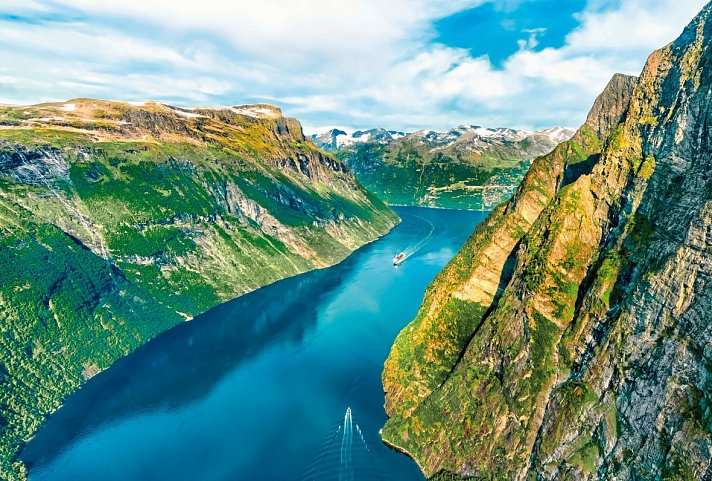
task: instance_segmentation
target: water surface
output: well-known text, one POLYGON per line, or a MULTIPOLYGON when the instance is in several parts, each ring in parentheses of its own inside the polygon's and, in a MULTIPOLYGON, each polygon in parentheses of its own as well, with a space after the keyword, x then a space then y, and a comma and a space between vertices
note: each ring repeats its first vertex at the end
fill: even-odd
POLYGON ((363 248, 337 266, 286 279, 218 307, 163 334, 92 379, 50 418, 20 456, 30 467, 30 481, 221 480, 312 481, 344 478, 344 445, 354 464, 349 479, 396 481, 424 480, 413 461, 381 444, 377 433, 386 420, 380 376, 383 363, 398 332, 415 316, 426 286, 461 246, 485 213, 419 208, 395 208, 404 221, 388 235, 363 248), (423 248, 396 269, 390 262, 394 254, 426 236, 433 224, 434 234, 423 248), (346 408, 351 407, 354 427, 343 431, 346 408), (345 443, 344 432, 353 435, 352 446, 345 443))

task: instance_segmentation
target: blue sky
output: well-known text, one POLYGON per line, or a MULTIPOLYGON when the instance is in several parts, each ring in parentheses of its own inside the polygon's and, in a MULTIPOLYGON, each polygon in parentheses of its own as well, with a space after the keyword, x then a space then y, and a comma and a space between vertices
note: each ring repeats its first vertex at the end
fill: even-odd
POLYGON ((505 60, 517 52, 520 48, 527 47, 534 51, 540 51, 546 48, 560 48, 565 44, 566 36, 580 24, 578 16, 586 7, 586 0, 530 0, 519 2, 490 2, 452 14, 435 22, 435 28, 438 34, 434 41, 453 47, 467 48, 473 56, 487 55, 494 65, 500 67, 505 60))
POLYGON ((307 131, 321 131, 335 126, 350 130, 381 126, 398 130, 443 129, 463 124, 535 128, 559 125, 575 127, 582 122, 591 103, 614 72, 638 74, 650 52, 673 40, 706 2, 702 0, 240 0, 121 0, 2 0, 0 8, 0 102, 22 104, 87 97, 136 101, 155 100, 186 106, 212 106, 267 102, 281 106, 286 114, 301 119, 307 131))

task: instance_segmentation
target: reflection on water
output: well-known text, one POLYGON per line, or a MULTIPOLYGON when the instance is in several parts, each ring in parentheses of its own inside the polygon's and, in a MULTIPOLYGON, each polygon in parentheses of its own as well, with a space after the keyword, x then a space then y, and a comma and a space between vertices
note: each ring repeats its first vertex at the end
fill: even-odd
POLYGON ((342 279, 332 271, 319 269, 306 275, 290 278, 219 306, 193 321, 182 324, 163 334, 136 353, 119 361, 109 370, 88 383, 66 403, 56 415, 51 417, 43 431, 25 451, 29 458, 39 450, 45 455, 41 461, 48 462, 70 440, 115 418, 156 409, 171 410, 202 396, 229 371, 256 354, 268 345, 297 346, 303 341, 306 332, 313 329, 316 323, 315 298, 327 298, 342 279), (63 431, 63 436, 45 436, 45 431, 63 431), (249 317, 251 322, 239 322, 249 317))
MULTIPOLYGON (((396 333, 416 314, 426 285, 463 243, 483 214, 430 209, 398 208, 404 222, 385 237, 364 248, 339 265, 281 281, 227 303, 165 333, 88 382, 55 413, 22 453, 32 480, 102 480, 153 479, 157 480, 232 479, 297 480, 305 473, 348 405, 353 407, 361 426, 348 432, 353 443, 350 456, 367 454, 360 446, 372 447, 367 462, 379 468, 379 479, 423 479, 412 461, 382 446, 377 433, 385 419, 380 371, 396 333), (428 222, 435 225, 435 233, 426 246, 397 269, 391 265, 392 255, 428 231, 428 222)), ((339 471, 333 471, 334 478, 323 473, 319 479, 339 479, 339 471)))

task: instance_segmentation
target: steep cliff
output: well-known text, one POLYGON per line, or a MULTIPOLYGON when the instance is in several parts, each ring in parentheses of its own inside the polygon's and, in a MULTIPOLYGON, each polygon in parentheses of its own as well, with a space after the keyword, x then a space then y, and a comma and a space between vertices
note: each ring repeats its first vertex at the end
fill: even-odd
POLYGON ((479 210, 489 210, 510 197, 516 189, 535 157, 548 153, 560 142, 571 137, 573 131, 562 128, 554 128, 536 132, 502 128, 492 129, 468 125, 458 127, 445 132, 421 131, 407 134, 379 129, 355 132, 349 135, 336 129, 319 136, 312 136, 316 144, 328 150, 348 164, 360 182, 379 197, 390 204, 411 205, 479 210))
POLYGON ((699 479, 712 453, 712 283, 712 155, 710 107, 712 103, 711 5, 707 6, 675 42, 651 55, 639 79, 616 75, 596 102, 586 122, 571 140, 535 161, 512 199, 494 211, 429 288, 417 318, 400 333, 385 366, 383 377, 389 420, 383 430, 383 440, 411 454, 428 476, 486 479, 631 479, 699 479))
POLYGON ((84 381, 158 333, 217 304, 284 277, 336 263, 358 247, 387 232, 398 219, 384 204, 365 191, 342 162, 321 151, 304 138, 299 121, 283 117, 278 108, 267 105, 243 106, 221 109, 183 109, 152 103, 138 105, 83 99, 63 103, 0 109, 0 479, 23 477, 23 466, 12 463, 23 440, 30 438, 46 415, 59 407, 62 399, 84 381))

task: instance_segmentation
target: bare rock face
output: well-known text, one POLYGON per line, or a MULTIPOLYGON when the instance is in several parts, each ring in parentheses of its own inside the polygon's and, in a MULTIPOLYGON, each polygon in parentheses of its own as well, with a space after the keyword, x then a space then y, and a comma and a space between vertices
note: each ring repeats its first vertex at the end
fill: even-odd
POLYGON ((512 200, 494 211, 477 229, 466 246, 430 286, 418 317, 399 335, 383 372, 388 419, 382 438, 413 456, 428 476, 453 474, 474 479, 620 480, 701 478, 712 453, 712 248, 712 121, 712 54, 710 50, 712 6, 708 5, 675 42, 651 55, 639 79, 615 75, 574 138, 535 162, 512 200))
POLYGON ((56 178, 66 179, 68 175, 69 164, 62 154, 58 149, 47 148, 41 149, 28 149, 23 146, 14 146, 6 144, 0 146, 0 175, 8 176, 18 183, 34 185, 44 185, 50 178, 53 182, 56 178))
POLYGON ((604 139, 608 137, 611 133, 613 128, 618 125, 627 110, 630 100, 631 95, 638 79, 634 77, 621 74, 615 74, 610 81, 602 93, 597 98, 587 117, 586 123, 592 127, 599 138, 604 139))

